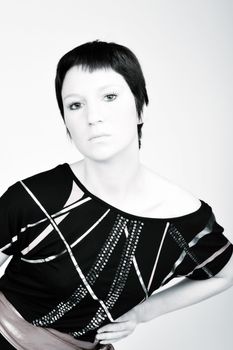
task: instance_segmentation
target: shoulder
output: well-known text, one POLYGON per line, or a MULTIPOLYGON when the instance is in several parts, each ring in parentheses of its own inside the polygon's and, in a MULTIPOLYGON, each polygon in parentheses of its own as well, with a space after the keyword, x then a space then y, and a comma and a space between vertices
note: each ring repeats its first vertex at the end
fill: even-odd
POLYGON ((54 210, 59 209, 60 206, 64 204, 71 192, 73 183, 71 178, 67 174, 62 164, 56 166, 42 171, 20 180, 21 185, 25 192, 31 191, 38 200, 43 204, 49 209, 54 210))
POLYGON ((186 215, 192 213, 196 211, 201 207, 201 203, 200 199, 193 195, 192 193, 185 189, 175 184, 170 184, 169 187, 169 194, 167 200, 167 204, 174 213, 174 216, 181 216, 186 215))
POLYGON ((9 187, 1 198, 7 200, 8 204, 16 209, 21 213, 34 214, 35 210, 38 211, 37 206, 33 197, 37 199, 48 210, 53 211, 60 208, 67 199, 70 193, 72 186, 72 181, 70 181, 66 174, 60 165, 55 166, 55 167, 48 169, 42 171, 20 179, 16 182, 9 186, 9 187))
POLYGON ((19 180, 19 182, 24 182, 26 185, 34 187, 45 187, 43 186, 53 187, 60 183, 64 178, 64 172, 61 165, 59 164, 54 167, 40 171, 29 176, 19 180))
POLYGON ((147 183, 148 187, 147 190, 151 197, 157 202, 159 198, 161 212, 164 212, 164 217, 177 217, 189 214, 194 212, 198 210, 201 206, 201 200, 196 196, 189 191, 166 178, 158 174, 151 169, 147 168, 146 171, 147 183))

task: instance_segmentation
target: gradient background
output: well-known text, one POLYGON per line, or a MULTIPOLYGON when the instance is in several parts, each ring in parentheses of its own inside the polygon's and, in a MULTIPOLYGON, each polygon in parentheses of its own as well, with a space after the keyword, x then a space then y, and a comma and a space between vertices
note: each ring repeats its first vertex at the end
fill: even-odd
MULTIPOLYGON (((233 187, 232 181, 233 175, 232 153, 233 109, 233 2, 229 0, 170 0, 124 1, 32 0, 8 0, 0 2, 0 41, 1 45, 0 68, 1 123, 0 132, 1 172, 0 190, 1 194, 14 182, 65 162, 71 163, 82 157, 66 136, 65 128, 56 103, 54 88, 55 69, 59 58, 70 49, 85 42, 97 39, 116 42, 128 46, 138 57, 145 76, 150 103, 144 111, 144 122, 141 154, 141 161, 162 175, 191 192, 211 205, 218 221, 225 229, 225 235, 233 241, 232 201, 233 187)), ((112 345, 118 350, 150 348, 158 350, 169 349, 207 350, 232 349, 233 299, 233 287, 221 294, 197 304, 139 325, 131 335, 112 345)))

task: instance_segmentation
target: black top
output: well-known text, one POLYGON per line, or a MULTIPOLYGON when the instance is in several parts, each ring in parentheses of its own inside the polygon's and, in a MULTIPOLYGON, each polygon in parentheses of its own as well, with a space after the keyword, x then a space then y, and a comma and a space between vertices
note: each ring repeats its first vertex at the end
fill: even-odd
POLYGON ((135 215, 122 211, 89 192, 72 171, 68 163, 63 164, 16 182, 7 189, 0 198, 0 251, 13 256, 0 281, 0 289, 8 299, 26 320, 37 326, 54 328, 60 331, 72 334, 75 338, 93 342, 98 328, 113 321, 147 298, 154 292, 174 278, 182 276, 195 280, 211 278, 223 268, 232 255, 233 246, 223 233, 224 229, 216 221, 211 207, 202 200, 199 209, 189 214, 172 218, 152 218, 135 215))

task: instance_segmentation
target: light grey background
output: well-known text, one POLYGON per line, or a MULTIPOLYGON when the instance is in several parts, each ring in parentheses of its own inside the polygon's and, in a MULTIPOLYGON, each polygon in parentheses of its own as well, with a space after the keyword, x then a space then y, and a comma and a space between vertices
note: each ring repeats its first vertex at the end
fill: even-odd
MULTIPOLYGON (((65 162, 72 163, 82 157, 68 140, 55 99, 54 80, 57 61, 67 51, 85 42, 97 39, 116 42, 128 46, 139 58, 146 80, 150 103, 144 112, 144 121, 141 160, 156 171, 191 192, 211 205, 218 221, 225 229, 225 235, 233 242, 232 199, 233 189, 232 142, 233 58, 233 2, 229 0, 177 0, 117 1, 103 0, 96 1, 48 0, 9 0, 0 2, 0 78, 1 120, 0 137, 1 169, 0 194, 14 182, 65 162)), ((207 350, 232 349, 233 299, 233 287, 216 296, 191 307, 168 314, 138 326, 132 335, 114 344, 116 350, 151 348, 160 350, 172 349, 207 350)))

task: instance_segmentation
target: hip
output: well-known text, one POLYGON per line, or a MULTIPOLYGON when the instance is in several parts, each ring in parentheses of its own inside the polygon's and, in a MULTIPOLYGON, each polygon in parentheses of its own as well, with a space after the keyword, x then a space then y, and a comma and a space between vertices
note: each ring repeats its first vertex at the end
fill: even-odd
POLYGON ((36 326, 26 321, 14 307, 6 298, 0 290, 0 336, 1 334, 0 345, 3 344, 0 348, 6 350, 10 349, 25 350, 39 350, 43 349, 50 350, 56 349, 57 350, 114 350, 113 344, 101 344, 96 339, 94 343, 76 339, 70 335, 51 328, 45 328, 36 326))

